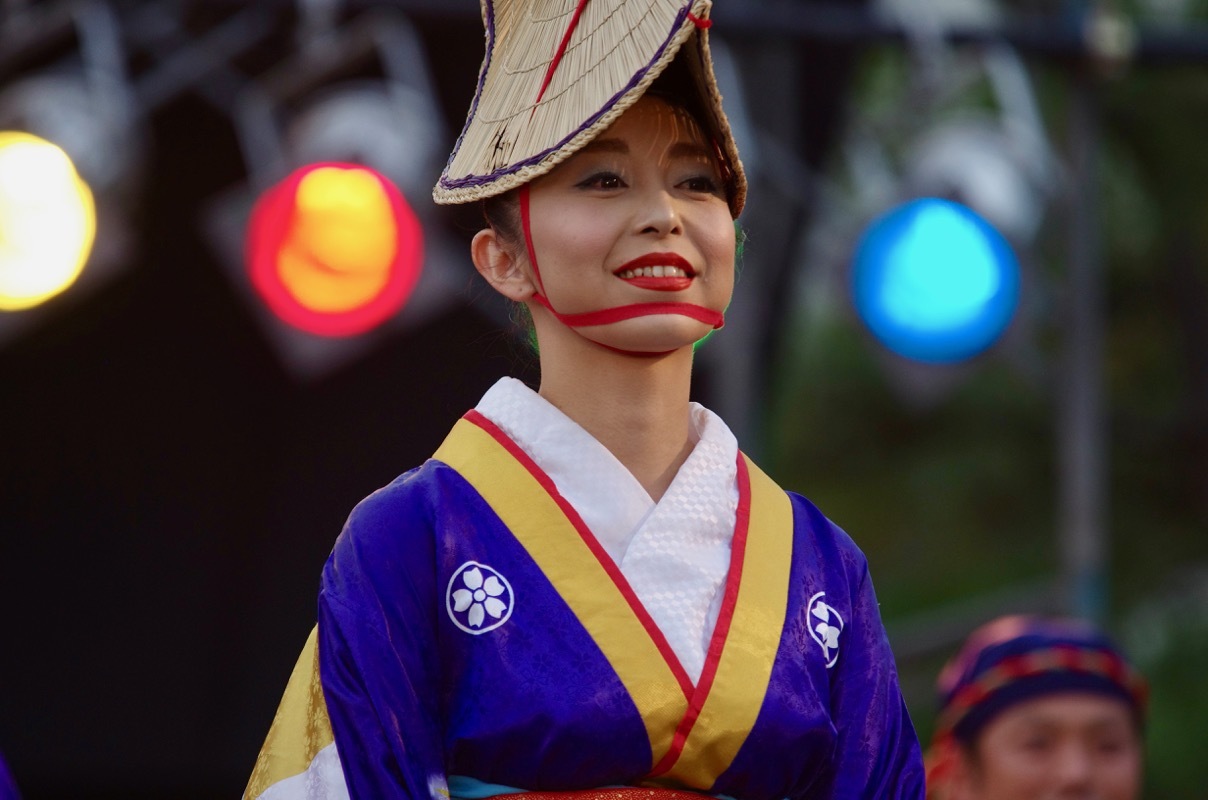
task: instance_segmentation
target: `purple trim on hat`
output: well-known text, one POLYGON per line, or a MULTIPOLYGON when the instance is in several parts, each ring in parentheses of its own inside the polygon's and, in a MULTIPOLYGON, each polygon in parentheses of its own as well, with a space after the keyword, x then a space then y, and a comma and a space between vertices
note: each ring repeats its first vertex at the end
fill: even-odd
MULTIPOLYGON (((550 154, 559 150, 576 136, 593 125, 642 79, 667 48, 686 18, 691 7, 691 2, 678 12, 670 32, 651 60, 641 69, 591 117, 555 145, 524 160, 481 176, 468 176, 457 179, 440 178, 439 184, 446 189, 453 189, 486 185, 492 183, 499 178, 516 172, 528 166, 541 162, 550 154)), ((451 164, 460 147, 463 138, 477 107, 494 43, 493 11, 489 2, 487 24, 490 49, 478 85, 470 115, 447 164, 451 164)))
MULTIPOLYGON (((486 13, 485 30, 487 42, 486 51, 469 113, 447 161, 445 166, 447 170, 460 150, 464 138, 477 111, 477 107, 480 100, 494 50, 495 40, 495 31, 493 2, 489 0, 485 4, 486 13)), ((445 182, 443 178, 439 181, 443 186, 445 182)))

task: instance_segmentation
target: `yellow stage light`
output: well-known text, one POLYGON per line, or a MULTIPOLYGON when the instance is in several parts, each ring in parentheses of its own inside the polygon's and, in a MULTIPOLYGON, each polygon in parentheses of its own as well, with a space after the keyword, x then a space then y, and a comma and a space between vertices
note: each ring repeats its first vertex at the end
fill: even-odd
POLYGON ((15 311, 33 307, 64 291, 75 281, 85 266, 95 238, 96 216, 92 193, 78 174, 71 160, 61 148, 41 138, 22 132, 0 131, 0 311, 15 311))

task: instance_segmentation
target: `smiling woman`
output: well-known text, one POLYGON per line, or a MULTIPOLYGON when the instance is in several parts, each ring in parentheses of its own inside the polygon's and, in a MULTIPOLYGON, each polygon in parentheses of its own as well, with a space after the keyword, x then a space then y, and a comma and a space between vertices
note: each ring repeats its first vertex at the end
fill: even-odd
POLYGON ((707 36, 709 3, 659 0, 486 0, 487 54, 471 114, 434 196, 439 203, 483 202, 488 226, 474 237, 470 256, 489 285, 530 312, 539 346, 540 383, 536 390, 505 377, 458 422, 432 458, 369 497, 354 509, 323 573, 317 626, 295 670, 246 792, 248 797, 475 798, 554 791, 556 797, 669 800, 706 794, 748 800, 791 798, 922 798, 922 765, 863 555, 849 537, 800 495, 783 491, 746 456, 721 418, 688 399, 694 343, 720 326, 734 286, 735 226, 745 200, 746 182, 711 73, 707 36))
POLYGON ((513 301, 536 303, 533 319, 541 346, 555 346, 553 340, 572 332, 592 342, 632 353, 667 354, 691 344, 721 325, 733 286, 735 234, 717 160, 707 148, 702 129, 685 110, 657 97, 643 97, 603 135, 551 172, 516 190, 522 236, 488 227, 477 235, 471 248, 476 265, 490 283, 513 301))

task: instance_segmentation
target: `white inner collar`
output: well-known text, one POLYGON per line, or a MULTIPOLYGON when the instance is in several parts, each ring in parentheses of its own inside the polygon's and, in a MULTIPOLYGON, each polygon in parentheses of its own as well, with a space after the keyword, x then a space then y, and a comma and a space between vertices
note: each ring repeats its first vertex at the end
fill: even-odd
MULTIPOLYGON (((628 469, 603 445, 579 425, 521 381, 506 376, 495 383, 482 398, 475 409, 496 424, 542 468, 617 564, 622 565, 632 537, 658 505, 628 469)), ((665 502, 687 478, 703 479, 712 486, 692 487, 698 492, 706 488, 727 493, 736 486, 737 441, 719 416, 697 403, 690 404, 690 432, 698 442, 663 497, 665 502), (707 450, 725 462, 723 475, 699 475, 701 458, 707 450)))
POLYGON ((587 431, 519 380, 503 377, 483 397, 475 409, 500 427, 550 478, 562 496, 574 507, 594 536, 615 563, 667 639, 694 682, 699 676, 724 593, 738 500, 736 466, 738 450, 734 436, 722 420, 700 404, 691 403, 690 424, 697 443, 657 504, 622 463, 587 431))

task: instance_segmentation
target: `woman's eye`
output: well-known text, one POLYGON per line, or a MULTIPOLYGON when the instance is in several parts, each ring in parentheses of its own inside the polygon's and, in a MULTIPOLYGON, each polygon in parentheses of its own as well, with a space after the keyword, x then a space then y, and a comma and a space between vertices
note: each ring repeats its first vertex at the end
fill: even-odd
POLYGON ((691 177, 684 181, 682 185, 690 192, 712 194, 719 192, 719 186, 717 180, 710 176, 704 175, 691 177))
POLYGON ((585 188, 609 190, 621 188, 625 185, 620 176, 614 173, 598 173, 591 176, 579 184, 580 187, 585 188))

